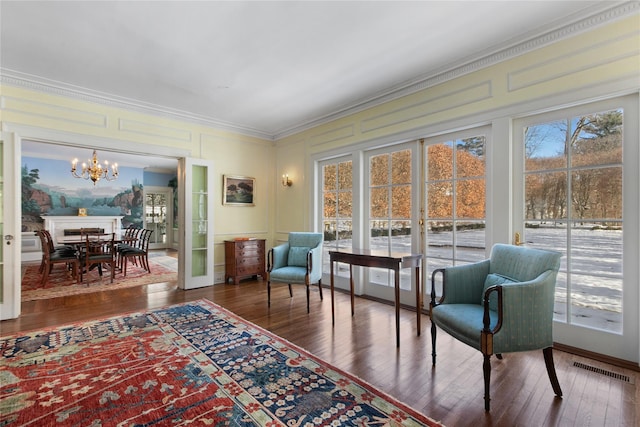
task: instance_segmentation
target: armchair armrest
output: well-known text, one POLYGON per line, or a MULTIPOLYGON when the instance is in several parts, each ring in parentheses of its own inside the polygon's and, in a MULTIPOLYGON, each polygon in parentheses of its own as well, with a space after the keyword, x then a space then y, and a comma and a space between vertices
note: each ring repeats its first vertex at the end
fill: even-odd
POLYGON ((432 307, 441 304, 478 304, 481 298, 485 279, 489 271, 489 260, 485 260, 476 263, 465 265, 456 266, 435 270, 432 275, 431 303, 432 307), (435 278, 437 273, 442 273, 443 277, 443 291, 442 296, 439 301, 436 301, 435 286, 435 278))
POLYGON ((307 255, 307 273, 310 277, 310 282, 321 280, 322 274, 322 245, 318 245, 317 247, 311 248, 307 255))
POLYGON ((267 258, 268 266, 267 271, 270 272, 275 269, 287 266, 287 260, 289 249, 289 243, 285 243, 274 247, 269 250, 267 258))

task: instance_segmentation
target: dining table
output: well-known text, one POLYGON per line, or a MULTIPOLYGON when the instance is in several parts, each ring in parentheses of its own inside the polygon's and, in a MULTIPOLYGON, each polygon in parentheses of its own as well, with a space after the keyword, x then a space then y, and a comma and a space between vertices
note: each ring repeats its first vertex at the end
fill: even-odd
MULTIPOLYGON (((106 240, 105 237, 110 239, 113 234, 113 243, 116 244, 125 242, 130 243, 136 239, 129 236, 125 236, 123 232, 110 233, 100 232, 89 232, 91 233, 57 236, 56 240, 57 244, 74 246, 79 252, 82 250, 82 246, 86 244, 86 237, 88 236, 90 242, 100 242, 106 240)), ((91 270, 97 266, 100 271, 100 275, 102 275, 102 264, 95 264, 88 268, 91 270)), ((114 269, 118 271, 117 264, 114 269)), ((84 268, 81 264, 80 268, 84 268)))

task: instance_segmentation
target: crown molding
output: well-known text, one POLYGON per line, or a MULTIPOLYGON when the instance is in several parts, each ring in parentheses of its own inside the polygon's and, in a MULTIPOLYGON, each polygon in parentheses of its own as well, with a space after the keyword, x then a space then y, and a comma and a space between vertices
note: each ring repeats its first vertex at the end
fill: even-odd
POLYGON ((510 40, 503 46, 492 51, 481 52, 476 56, 396 85, 367 97, 337 108, 334 112, 303 122, 291 127, 272 132, 227 122, 185 111, 97 91, 5 68, 0 68, 0 84, 26 88, 32 90, 100 104, 112 107, 184 121, 271 141, 275 141, 309 129, 408 95, 482 69, 592 29, 640 12, 640 1, 612 2, 604 1, 589 9, 589 16, 576 16, 573 23, 552 28, 552 24, 537 30, 537 35, 524 36, 519 40, 510 40))

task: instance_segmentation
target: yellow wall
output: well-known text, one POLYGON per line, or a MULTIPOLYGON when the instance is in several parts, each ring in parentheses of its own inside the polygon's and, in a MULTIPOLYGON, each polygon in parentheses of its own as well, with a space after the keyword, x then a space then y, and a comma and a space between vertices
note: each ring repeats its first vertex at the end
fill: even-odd
MULTIPOLYGON (((271 239, 271 233, 274 204, 269 196, 273 191, 273 142, 187 122, 125 110, 91 102, 3 85, 0 89, 1 114, 0 118, 3 129, 11 130, 17 126, 37 129, 38 134, 50 134, 49 141, 69 143, 68 137, 82 135, 87 144, 94 138, 112 140, 127 148, 139 144, 135 149, 157 153, 156 147, 171 147, 190 151, 192 157, 213 160, 216 178, 214 219, 215 225, 215 235, 214 262, 217 275, 224 274, 224 249, 223 240, 239 236, 266 238, 269 246, 271 239), (255 207, 231 207, 222 205, 222 174, 251 176, 256 178, 255 207), (143 150, 147 144, 150 150, 143 150)), ((20 137, 27 138, 31 136, 28 131, 20 137)))
POLYGON ((311 173, 310 156, 347 148, 354 144, 374 144, 432 136, 438 133, 490 123, 569 105, 622 94, 637 93, 640 87, 640 16, 631 17, 555 43, 503 62, 424 89, 412 94, 279 140, 276 145, 276 156, 280 172, 292 167, 303 168, 297 181, 286 193, 278 192, 278 224, 288 224, 288 229, 276 228, 277 232, 310 228, 310 205, 304 196, 309 190, 308 180, 311 173), (298 209, 288 208, 292 202, 298 209))

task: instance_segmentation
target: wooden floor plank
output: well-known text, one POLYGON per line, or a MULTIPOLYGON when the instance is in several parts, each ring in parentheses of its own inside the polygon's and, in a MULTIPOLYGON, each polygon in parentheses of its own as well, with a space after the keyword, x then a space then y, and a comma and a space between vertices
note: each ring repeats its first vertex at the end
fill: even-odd
POLYGON ((395 315, 393 306, 360 298, 356 299, 356 315, 351 317, 349 295, 336 292, 336 327, 331 325, 331 301, 328 289, 324 293, 324 301, 320 301, 317 289, 311 291, 310 313, 306 313, 306 298, 303 286, 294 287, 294 297, 290 299, 286 285, 272 286, 271 308, 267 307, 266 281, 247 280, 238 285, 223 284, 212 287, 186 291, 178 290, 173 282, 23 303, 21 318, 0 322, 0 334, 5 335, 133 311, 152 309, 172 304, 206 298, 301 347, 341 369, 350 372, 419 411, 449 426, 565 426, 577 425, 604 426, 637 426, 638 399, 637 373, 625 369, 624 373, 632 378, 632 384, 572 366, 573 360, 619 372, 619 368, 559 351, 554 352, 559 380, 565 394, 563 399, 555 398, 547 376, 541 351, 507 354, 502 361, 492 358, 491 413, 484 412, 482 362, 481 354, 439 330, 437 337, 437 365, 432 367, 430 327, 428 316, 423 316, 421 336, 416 336, 415 311, 401 310, 401 342, 399 350, 395 345, 395 315))

